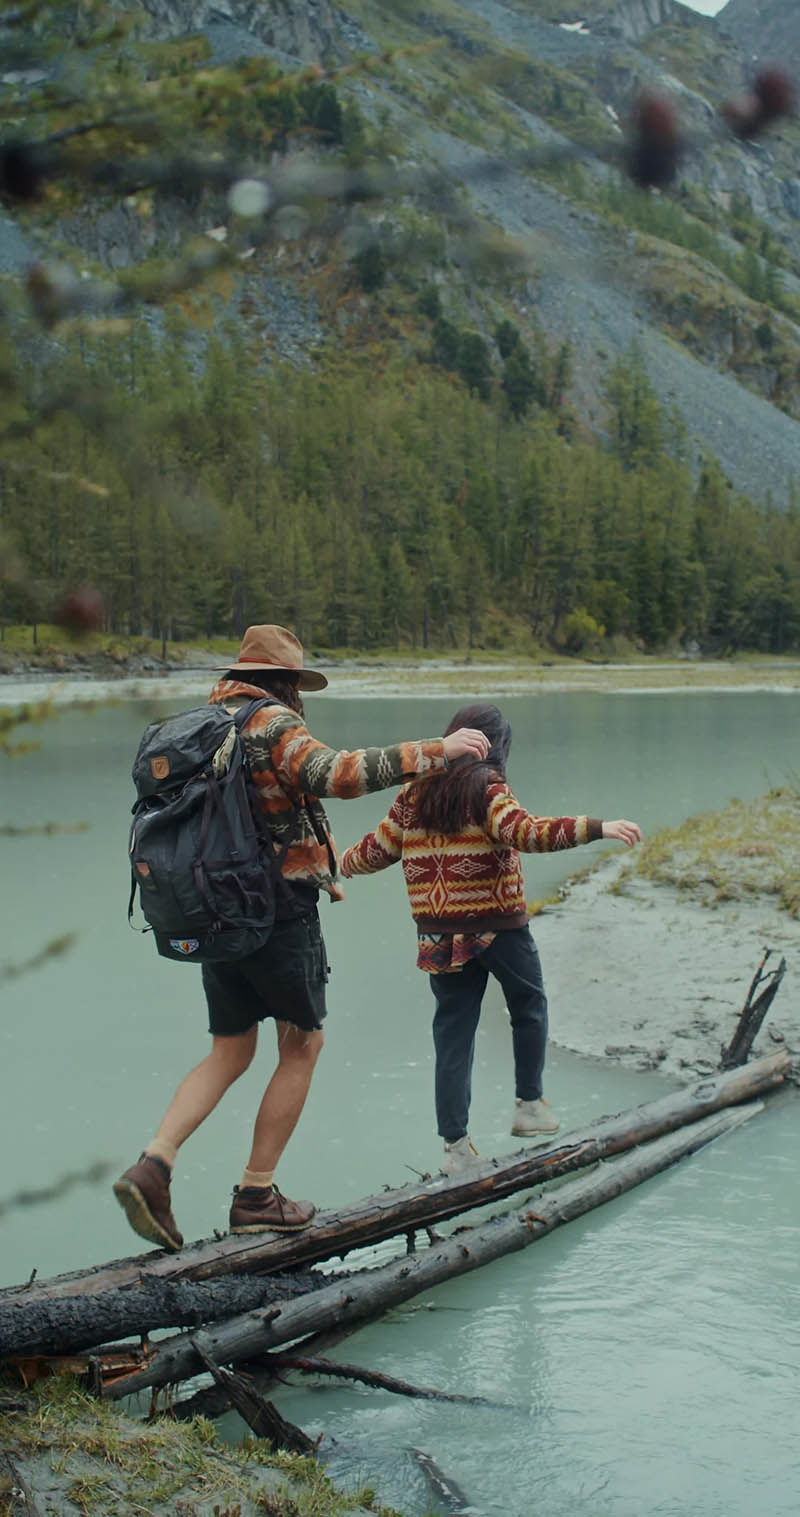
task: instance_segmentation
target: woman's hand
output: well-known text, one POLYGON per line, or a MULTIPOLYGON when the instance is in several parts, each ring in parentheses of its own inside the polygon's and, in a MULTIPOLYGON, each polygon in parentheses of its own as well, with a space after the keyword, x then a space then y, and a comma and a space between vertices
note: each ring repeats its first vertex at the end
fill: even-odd
POLYGON ((461 728, 445 737, 443 741, 444 752, 448 762, 465 755, 481 760, 485 759, 489 750, 489 741, 485 734, 477 729, 461 728))
POLYGON ((641 841, 642 836, 640 827, 636 823, 623 819, 612 821, 603 821, 602 826, 602 835, 604 839, 609 838, 618 840, 629 846, 641 841))

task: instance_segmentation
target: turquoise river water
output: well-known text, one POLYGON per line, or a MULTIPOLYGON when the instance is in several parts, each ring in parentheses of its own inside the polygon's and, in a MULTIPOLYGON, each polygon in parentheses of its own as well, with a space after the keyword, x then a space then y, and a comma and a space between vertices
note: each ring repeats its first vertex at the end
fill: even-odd
MULTIPOLYGON (((800 1510, 798 1100, 788 1091, 754 1121, 644 1185, 520 1253, 428 1293, 347 1340, 335 1356, 421 1383, 511 1403, 504 1411, 408 1400, 342 1383, 282 1390, 275 1398, 284 1414, 324 1440, 331 1476, 346 1487, 366 1481, 407 1517, 442 1511, 409 1449, 422 1448, 463 1488, 475 1512, 494 1517, 790 1517, 800 1510)), ((143 724, 172 705, 129 700, 88 714, 68 709, 41 730, 41 748, 3 768, 0 826, 88 822, 87 831, 3 837, 1 963, 19 965, 59 933, 76 933, 72 950, 21 977, 4 976, 0 1025, 3 1169, 0 1199, 104 1159, 114 1173, 139 1154, 181 1074, 204 1053, 206 1036, 199 977, 191 967, 165 963, 126 924, 130 765, 143 724)), ((325 1207, 346 1203, 439 1165, 433 1116, 429 988, 414 966, 414 942, 399 870, 351 883, 345 904, 321 910, 332 974, 326 1044, 305 1113, 280 1169, 282 1188, 325 1207)), ((503 701, 516 730, 509 778, 532 810, 635 817, 647 831, 798 776, 800 694, 543 694, 503 701)), ((106 1183, 77 1185, 51 1204, 0 1211, 0 1285, 129 1254, 134 1242, 106 1183)), ((223 1228, 274 1045, 265 1029, 259 1058, 179 1157, 173 1193, 178 1221, 190 1240, 223 1228)), ((565 1129, 663 1094, 665 1080, 559 1050, 557 1006, 553 1006, 547 1088, 565 1129)), ((438 733, 452 712, 450 701, 320 697, 308 701, 312 731, 338 747, 438 733)), ((483 1153, 510 1152, 510 1048, 503 1009, 489 997, 478 1037, 472 1132, 483 1153)), ((387 796, 329 805, 339 845, 351 842, 384 813, 387 796)), ((546 894, 586 857, 576 854, 525 861, 531 896, 546 894)), ((536 930, 547 980, 546 919, 536 930)))

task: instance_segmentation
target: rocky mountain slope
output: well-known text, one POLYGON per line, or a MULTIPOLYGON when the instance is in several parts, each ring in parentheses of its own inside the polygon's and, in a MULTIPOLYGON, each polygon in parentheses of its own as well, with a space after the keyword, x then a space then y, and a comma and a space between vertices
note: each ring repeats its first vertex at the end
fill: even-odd
POLYGON ((717 16, 717 23, 730 33, 742 49, 746 57, 772 62, 779 61, 797 70, 800 66, 800 11, 793 0, 729 0, 717 16))
MULTIPOLYGON (((607 377, 616 359, 636 345, 661 400, 684 419, 687 451, 698 466, 706 455, 716 455, 734 487, 761 501, 789 502, 800 470, 800 183, 797 171, 798 124, 791 119, 754 141, 738 141, 722 129, 717 112, 722 96, 740 91, 748 78, 748 27, 764 26, 786 48, 800 27, 784 0, 730 0, 718 24, 671 0, 447 0, 351 0, 339 7, 326 0, 145 0, 153 36, 204 35, 211 62, 270 55, 286 70, 314 61, 340 71, 336 89, 356 103, 372 135, 372 152, 442 174, 489 244, 496 233, 510 239, 517 262, 511 277, 505 265, 475 256, 434 202, 411 196, 362 215, 360 235, 374 238, 387 258, 387 283, 376 302, 376 338, 409 343, 414 289, 432 282, 447 316, 491 338, 499 320, 510 319, 532 340, 541 332, 553 349, 568 341, 573 355, 569 401, 582 423, 603 434, 607 377), (643 87, 672 97, 688 142, 675 183, 665 192, 635 190, 625 172, 625 123, 643 87), (392 61, 347 73, 348 64, 392 54, 392 61), (550 150, 554 161, 537 166, 524 161, 533 149, 550 150), (402 267, 413 221, 416 270, 402 267), (498 158, 510 165, 502 175, 489 170, 498 158)), ((298 362, 325 336, 345 337, 354 315, 336 299, 345 251, 324 259, 298 242, 280 264, 258 255, 231 298, 271 349, 298 362)), ((67 218, 59 230, 85 257, 121 267, 147 242, 173 252, 197 218, 173 196, 146 226, 120 201, 99 216, 67 218)), ((11 220, 0 220, 0 271, 22 268, 32 251, 11 220)), ((369 320, 369 297, 363 296, 355 316, 369 320)))

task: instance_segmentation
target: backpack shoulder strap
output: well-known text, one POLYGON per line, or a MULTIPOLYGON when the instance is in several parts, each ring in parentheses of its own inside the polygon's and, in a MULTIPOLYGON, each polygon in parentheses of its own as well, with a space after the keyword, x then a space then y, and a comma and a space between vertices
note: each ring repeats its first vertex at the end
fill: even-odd
POLYGON ((240 732, 248 720, 259 710, 267 706, 282 704, 273 697, 266 696, 259 698, 254 698, 243 705, 235 712, 232 719, 235 725, 240 732))
MULTIPOLYGON (((275 697, 266 696, 261 698, 255 698, 238 709, 233 716, 233 721, 239 735, 243 737, 243 728, 247 721, 260 710, 268 706, 282 704, 275 697)), ((296 836, 299 828, 302 806, 295 806, 293 819, 282 845, 276 856, 277 865, 280 870, 289 848, 296 836)), ((257 819, 268 836, 272 836, 267 822, 259 807, 255 808, 257 819)), ((279 873, 281 884, 285 883, 279 873)), ((247 763, 247 756, 245 752, 245 760, 247 763)))
MULTIPOLYGON (((305 809, 312 829, 318 841, 326 847, 331 872, 334 876, 336 872, 336 863, 329 835, 321 826, 313 812, 307 796, 303 796, 301 803, 294 808, 294 820, 280 853, 278 862, 282 863, 286 853, 298 830, 301 813, 305 809)), ((281 705, 274 697, 255 698, 236 712, 233 719, 240 733, 244 725, 258 710, 268 705, 281 705)))

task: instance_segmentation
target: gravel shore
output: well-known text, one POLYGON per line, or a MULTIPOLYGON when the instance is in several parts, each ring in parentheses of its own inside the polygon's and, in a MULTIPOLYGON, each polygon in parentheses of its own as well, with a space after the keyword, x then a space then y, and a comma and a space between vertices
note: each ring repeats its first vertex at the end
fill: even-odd
MULTIPOLYGON (((446 658, 400 663, 311 655, 306 663, 325 672, 331 683, 313 699, 402 696, 498 700, 511 695, 532 695, 550 690, 640 693, 650 691, 708 692, 716 690, 800 692, 800 659, 759 657, 735 659, 643 658, 634 662, 619 663, 582 660, 543 662, 498 660, 484 654, 471 658, 446 658)), ((61 661, 48 669, 21 659, 0 666, 0 707, 48 698, 61 705, 74 701, 135 698, 203 700, 219 669, 221 655, 196 652, 188 663, 161 664, 155 659, 127 659, 110 668, 108 660, 61 661)))

